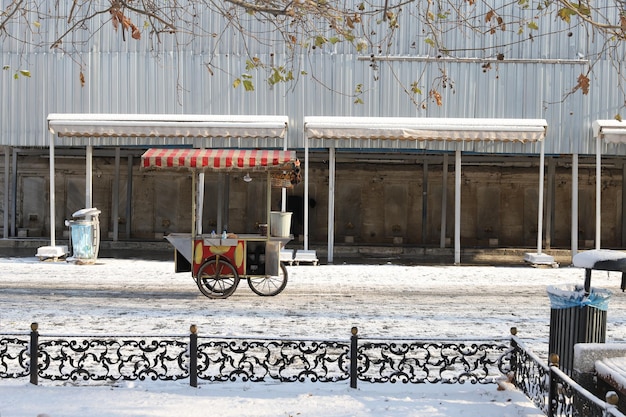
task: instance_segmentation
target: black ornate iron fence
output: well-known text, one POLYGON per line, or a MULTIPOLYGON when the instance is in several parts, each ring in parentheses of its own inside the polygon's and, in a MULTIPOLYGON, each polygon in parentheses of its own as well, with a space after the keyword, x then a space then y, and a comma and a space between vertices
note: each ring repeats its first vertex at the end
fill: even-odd
POLYGON ((358 381, 377 383, 494 383, 509 367, 509 344, 505 341, 450 342, 440 341, 361 339, 354 327, 349 341, 296 340, 280 340, 200 337, 195 325, 188 336, 135 337, 131 336, 40 336, 37 324, 33 324, 29 335, 15 335, 0 337, 0 378, 15 378, 30 377, 31 383, 38 384, 40 380, 81 382, 86 381, 154 380, 176 380, 189 379, 190 385, 197 386, 199 381, 261 381, 274 380, 282 382, 308 381, 325 382, 350 381, 350 386, 356 388, 358 381))
POLYGON ((510 370, 512 383, 519 389, 540 409, 549 417, 626 417, 616 407, 617 401, 616 394, 607 398, 607 402, 601 400, 582 387, 558 368, 558 355, 551 355, 551 360, 549 364, 524 347, 523 343, 515 336, 516 330, 512 329, 510 370))
POLYGON ((190 385, 197 386, 199 381, 234 381, 239 380, 257 382, 271 380, 283 382, 309 381, 326 382, 349 381, 351 387, 356 388, 359 381, 373 383, 463 383, 482 384, 495 383, 505 375, 548 417, 579 417, 588 416, 625 417, 615 406, 599 400, 558 369, 558 363, 547 364, 526 348, 517 337, 513 328, 511 340, 470 342, 373 339, 360 338, 355 327, 349 341, 289 340, 200 337, 195 326, 191 326, 189 335, 149 337, 125 336, 40 336, 36 324, 32 324, 30 334, 0 335, 0 378, 30 378, 31 383, 38 384, 40 380, 81 382, 86 381, 153 380, 189 380, 190 385))
POLYGON ((6 335, 0 339, 0 379, 15 378, 21 378, 28 377, 30 373, 30 368, 29 339, 16 335, 6 335))

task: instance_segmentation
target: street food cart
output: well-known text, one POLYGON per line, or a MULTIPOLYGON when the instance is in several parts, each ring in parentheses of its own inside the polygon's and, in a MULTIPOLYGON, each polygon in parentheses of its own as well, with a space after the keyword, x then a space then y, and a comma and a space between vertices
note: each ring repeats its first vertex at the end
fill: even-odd
POLYGON ((273 296, 281 293, 287 284, 288 273, 284 263, 280 261, 280 250, 292 239, 289 228, 289 213, 271 211, 271 188, 292 186, 300 182, 300 165, 295 151, 224 149, 168 149, 150 149, 142 155, 142 168, 160 170, 183 169, 193 171, 193 217, 191 234, 181 233, 171 234, 165 237, 175 248, 175 272, 190 272, 201 292, 209 298, 226 298, 233 294, 242 278, 246 279, 251 290, 260 296, 273 296), (267 173, 267 213, 266 222, 255 233, 244 234, 221 232, 202 233, 202 209, 204 198, 204 173, 208 171, 263 171, 267 173))

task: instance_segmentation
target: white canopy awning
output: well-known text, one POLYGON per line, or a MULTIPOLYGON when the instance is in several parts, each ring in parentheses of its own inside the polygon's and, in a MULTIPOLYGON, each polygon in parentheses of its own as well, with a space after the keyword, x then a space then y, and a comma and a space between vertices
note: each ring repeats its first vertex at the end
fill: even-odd
POLYGON ((210 137, 247 138, 283 138, 286 133, 288 122, 287 116, 195 115, 155 114, 50 114, 47 119, 50 132, 60 137, 116 138, 125 137, 137 137, 146 138, 151 137, 206 138, 210 137))
MULTIPOLYGON (((264 142, 259 145, 246 144, 251 147, 263 147, 268 148, 277 147, 279 141, 282 149, 285 145, 288 122, 288 116, 254 115, 191 115, 169 114, 104 114, 82 113, 78 114, 49 114, 47 118, 48 128, 51 134, 50 146, 50 228, 51 246, 39 248, 37 257, 43 258, 64 256, 68 247, 55 247, 55 183, 54 160, 55 138, 65 139, 60 141, 67 145, 86 146, 86 207, 92 207, 92 146, 146 146, 155 145, 155 141, 161 140, 160 145, 193 145, 199 148, 212 146, 211 142, 204 143, 200 141, 211 141, 216 138, 236 139, 243 138, 264 142)), ((237 143, 230 143, 228 147, 237 148, 237 143)))
POLYGON ((534 142, 544 140, 547 127, 547 121, 542 119, 507 119, 475 118, 427 118, 393 117, 305 117, 304 124, 307 139, 373 139, 427 141, 505 141, 534 142))
MULTIPOLYGON (((547 129, 547 121, 543 119, 449 118, 387 117, 330 117, 309 116, 304 118, 305 144, 305 201, 308 201, 308 156, 309 148, 316 146, 329 148, 329 177, 328 254, 329 263, 333 260, 334 233, 333 229, 334 217, 334 153, 336 148, 351 147, 386 147, 385 141, 394 141, 401 147, 413 146, 411 143, 428 141, 467 142, 511 142, 532 143, 541 142, 540 159, 537 254, 530 254, 534 263, 543 257, 541 250, 544 168, 544 141, 547 129), (361 141, 369 141, 374 143, 366 144, 361 141)), ((457 146, 455 152, 455 263, 460 263, 460 224, 461 146, 457 146)), ((308 247, 308 206, 305 205, 304 213, 305 217, 304 238, 305 251, 308 247)), ((545 257, 546 261, 551 263, 551 257, 545 257)))
POLYGON ((619 121, 614 119, 608 120, 595 120, 592 124, 594 138, 601 139, 608 143, 626 143, 626 122, 619 121))
POLYGON ((595 249, 598 250, 601 248, 601 156, 602 150, 601 141, 612 144, 621 144, 626 143, 626 122, 619 121, 615 119, 610 119, 606 120, 595 120, 592 124, 593 136, 596 142, 596 220, 595 249))

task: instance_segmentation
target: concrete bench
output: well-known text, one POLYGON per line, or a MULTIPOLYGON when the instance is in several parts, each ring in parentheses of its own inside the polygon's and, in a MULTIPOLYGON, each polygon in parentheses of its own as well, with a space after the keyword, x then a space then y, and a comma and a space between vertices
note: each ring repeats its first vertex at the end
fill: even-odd
POLYGON ((624 389, 626 385, 626 344, 622 343, 579 343, 574 346, 574 352, 573 371, 572 376, 575 381, 599 398, 604 399, 607 393, 611 391, 619 393, 619 402, 618 407, 621 411, 626 409, 626 390, 624 389))
POLYGON ((590 293, 591 283, 591 274, 592 270, 596 270, 622 272, 621 289, 624 292, 626 288, 626 252, 611 250, 599 249, 597 250, 590 250, 576 254, 573 258, 573 266, 578 267, 585 268, 585 278, 584 289, 586 293, 590 293))
MULTIPOLYGON (((622 396, 626 396, 626 357, 623 356, 619 357, 615 357, 599 359, 595 363, 595 369, 597 376, 610 386, 622 396)), ((626 354, 626 351, 622 351, 622 354, 626 354)))

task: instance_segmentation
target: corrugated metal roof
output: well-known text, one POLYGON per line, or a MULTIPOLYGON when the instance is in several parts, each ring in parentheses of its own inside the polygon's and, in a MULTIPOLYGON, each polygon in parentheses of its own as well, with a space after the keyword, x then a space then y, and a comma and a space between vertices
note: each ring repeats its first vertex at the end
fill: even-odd
MULTIPOLYGON (((604 57, 597 61, 588 96, 579 91, 569 95, 580 74, 586 73, 588 62, 577 57, 591 55, 601 47, 581 31, 568 36, 535 36, 533 43, 520 43, 515 31, 499 32, 490 37, 482 37, 456 30, 446 32, 445 44, 456 46, 450 57, 441 60, 425 40, 429 36, 417 25, 408 24, 408 17, 402 17, 389 51, 368 50, 359 55, 340 43, 306 51, 296 57, 298 84, 267 85, 262 69, 247 70, 245 61, 254 55, 266 64, 289 65, 290 58, 278 43, 242 42, 231 32, 224 32, 225 43, 217 44, 215 39, 177 39, 165 36, 162 44, 154 45, 146 40, 125 42, 107 25, 96 31, 100 22, 94 22, 90 43, 77 44, 79 64, 69 59, 60 51, 36 48, 33 43, 24 50, 8 37, 0 38, 0 60, 12 70, 1 72, 0 87, 6 105, 0 106, 0 145, 47 147, 50 139, 45 120, 50 113, 84 113, 288 115, 289 130, 286 136, 289 148, 304 148, 304 116, 408 117, 545 119, 550 127, 546 135, 545 150, 547 154, 592 154, 596 151, 590 127, 594 119, 610 119, 620 112, 622 99, 614 66, 604 57), (255 91, 245 92, 243 88, 233 88, 233 80, 247 72, 255 77, 255 91), (493 60, 493 50, 488 48, 497 44, 510 45, 503 49, 504 61, 493 60), (11 76, 16 69, 30 69, 31 78, 11 76), (442 107, 429 98, 431 88, 441 94, 442 107), (386 62, 366 59, 371 55, 393 58, 386 62), (406 93, 414 82, 422 93, 406 93), (185 49, 178 49, 176 40, 184 40, 185 49), (82 71, 86 82, 83 87, 79 81, 82 71), (411 100, 426 104, 424 109, 411 100)), ((192 140, 195 147, 282 147, 284 142, 275 140, 206 138, 192 140)), ((464 143, 463 151, 498 153, 539 153, 538 146, 504 142, 464 143)), ((159 146, 169 144, 164 138, 111 138, 109 146, 159 146)), ((198 22, 217 33, 226 25, 219 16, 198 9, 198 22)), ((537 22, 542 33, 569 29, 557 19, 543 19, 537 22)), ((604 150, 616 155, 626 155, 626 146, 603 143, 604 150)), ((369 147, 396 149, 397 143, 372 139, 369 147)), ((84 146, 85 138, 61 138, 62 146, 84 146)), ((456 145, 445 142, 429 143, 430 150, 454 150, 456 145)), ((250 18, 248 23, 251 33, 264 31, 264 26, 250 18)), ((411 12, 417 14, 423 5, 418 3, 411 12)), ((346 141, 336 145, 353 147, 346 141)))

